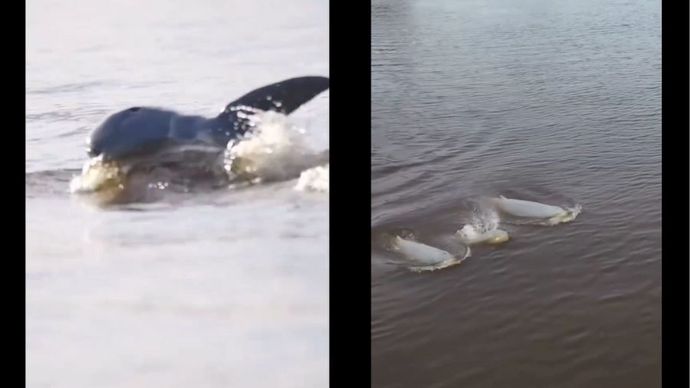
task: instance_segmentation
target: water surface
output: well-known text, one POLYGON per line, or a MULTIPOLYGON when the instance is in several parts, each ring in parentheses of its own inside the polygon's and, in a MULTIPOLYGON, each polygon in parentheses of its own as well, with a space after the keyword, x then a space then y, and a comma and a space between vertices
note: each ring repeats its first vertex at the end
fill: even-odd
POLYGON ((661 228, 660 5, 657 1, 565 2, 528 1, 375 0, 372 5, 372 379, 374 387, 660 387, 661 363, 661 228), (501 195, 558 205, 581 204, 584 210, 574 222, 551 227, 500 223, 513 239, 497 247, 474 247, 471 256, 459 266, 419 275, 391 262, 399 259, 384 249, 380 236, 402 230, 413 232, 421 242, 448 248, 454 232, 470 219, 476 198, 501 195))
MULTIPOLYGON (((184 1, 123 2, 42 0, 27 3, 27 201, 27 387, 215 387, 244 386, 323 387, 328 381, 328 195, 295 191, 296 180, 240 190, 229 190, 174 196, 155 204, 99 209, 69 195, 69 179, 80 170, 86 157, 85 136, 109 114, 131 106, 151 106, 175 109, 181 113, 214 116, 229 102, 255 88, 287 78, 305 75, 328 75, 328 2, 304 0, 288 4, 268 0, 256 2, 184 1)), ((316 150, 328 149, 328 91, 297 111, 290 119, 306 130, 311 144, 316 150)))

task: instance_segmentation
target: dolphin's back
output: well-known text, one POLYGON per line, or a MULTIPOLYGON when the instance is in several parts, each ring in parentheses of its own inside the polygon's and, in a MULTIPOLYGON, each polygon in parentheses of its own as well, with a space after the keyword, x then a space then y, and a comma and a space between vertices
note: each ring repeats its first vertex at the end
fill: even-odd
POLYGON ((273 111, 285 114, 289 114, 329 87, 329 79, 324 77, 308 76, 289 79, 262 87, 252 91, 230 103, 217 117, 209 119, 199 116, 181 115, 173 111, 155 108, 141 107, 130 108, 114 114, 107 118, 90 136, 88 143, 90 157, 101 156, 107 159, 123 159, 131 156, 152 154, 172 144, 176 145, 192 143, 202 143, 223 149, 229 141, 246 132, 250 127, 250 117, 257 111, 273 111))

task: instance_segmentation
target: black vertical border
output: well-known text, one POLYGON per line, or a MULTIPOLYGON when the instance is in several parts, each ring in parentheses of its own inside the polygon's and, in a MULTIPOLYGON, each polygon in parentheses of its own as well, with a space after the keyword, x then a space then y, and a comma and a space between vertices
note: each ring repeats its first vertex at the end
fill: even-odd
POLYGON ((330 163, 330 329, 330 387, 367 387, 371 385, 371 350, 370 343, 371 291, 370 246, 371 188, 371 1, 344 2, 330 1, 330 163))
POLYGON ((690 291, 689 282, 690 274, 688 245, 688 224, 690 219, 685 216, 690 214, 688 206, 690 199, 688 190, 689 166, 690 161, 688 152, 690 145, 688 134, 690 127, 688 119, 690 114, 689 95, 689 68, 688 55, 690 30, 688 26, 689 10, 687 1, 662 0, 662 151, 662 305, 662 386, 667 387, 690 387, 689 354, 690 356, 689 325, 690 291))
POLYGON ((1 68, 3 83, 3 118, 2 123, 4 138, 0 159, 3 184, 0 197, 3 205, 2 217, 3 221, 2 258, 3 263, 0 293, 2 297, 2 331, 4 337, 2 371, 6 381, 3 385, 23 387, 26 383, 27 354, 26 349, 26 154, 27 137, 26 128, 26 64, 28 60, 26 50, 27 33, 26 28, 26 9, 24 1, 6 5, 5 13, 8 17, 2 25, 3 47, 3 64, 1 68))

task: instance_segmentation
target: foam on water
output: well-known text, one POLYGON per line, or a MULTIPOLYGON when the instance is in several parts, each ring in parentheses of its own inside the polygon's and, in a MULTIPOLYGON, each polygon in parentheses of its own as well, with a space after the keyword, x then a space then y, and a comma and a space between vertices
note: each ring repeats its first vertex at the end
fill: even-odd
POLYGON ((479 233, 485 233, 489 231, 497 229, 500 222, 500 217, 498 212, 494 208, 481 205, 473 210, 470 225, 479 233))
POLYGON ((308 145, 306 130, 291 123, 285 115, 273 112, 263 112, 253 115, 251 119, 255 124, 252 131, 239 140, 228 143, 225 158, 225 169, 232 178, 237 177, 258 182, 287 180, 298 177, 301 172, 318 164, 319 154, 308 145))
POLYGON ((480 243, 498 244, 509 240, 510 237, 506 231, 499 229, 493 229, 483 232, 479 231, 477 228, 470 224, 466 224, 465 226, 456 232, 456 235, 460 241, 468 245, 480 243))
POLYGON ((329 163, 323 166, 319 166, 303 171, 300 175, 300 177, 295 187, 296 190, 301 191, 329 192, 329 163))
POLYGON ((113 162, 104 162, 99 156, 88 160, 84 163, 81 174, 72 177, 70 184, 69 191, 73 194, 81 194, 92 193, 98 191, 102 192, 107 191, 117 192, 124 189, 125 181, 125 174, 119 165, 113 162))

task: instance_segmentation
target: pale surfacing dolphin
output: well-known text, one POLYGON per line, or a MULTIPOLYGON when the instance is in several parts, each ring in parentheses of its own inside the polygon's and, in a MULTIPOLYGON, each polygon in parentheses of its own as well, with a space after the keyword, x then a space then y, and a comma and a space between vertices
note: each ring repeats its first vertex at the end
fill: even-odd
POLYGON ((395 236, 392 242, 392 249, 400 253, 416 264, 407 268, 413 271, 418 272, 442 269, 459 264, 470 256, 470 250, 467 246, 464 257, 459 257, 441 249, 412 240, 405 239, 399 236, 395 236))
POLYGON ((515 199, 510 199, 501 195, 497 198, 492 198, 491 201, 499 210, 507 214, 517 217, 545 220, 545 224, 552 225, 568 222, 574 220, 581 211, 581 207, 578 205, 572 209, 530 201, 515 199))

